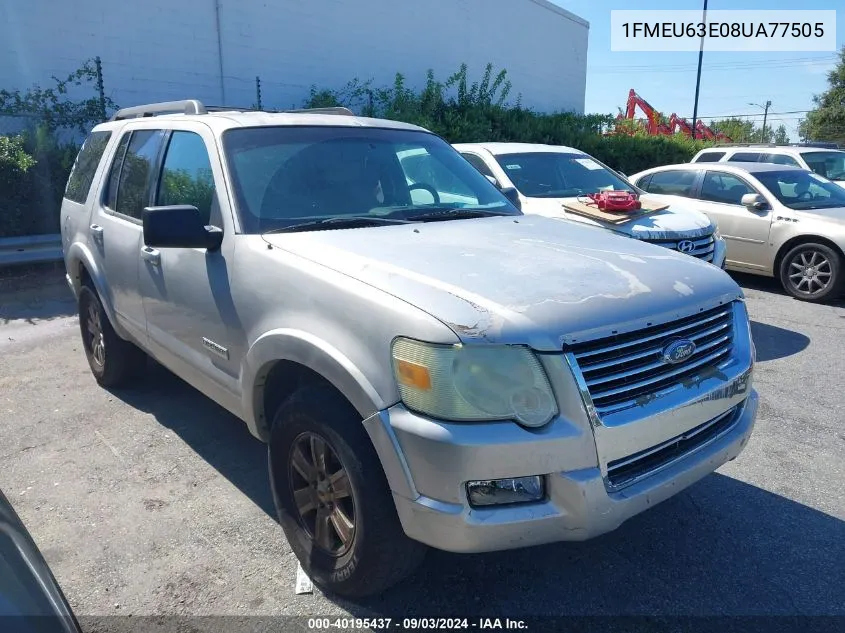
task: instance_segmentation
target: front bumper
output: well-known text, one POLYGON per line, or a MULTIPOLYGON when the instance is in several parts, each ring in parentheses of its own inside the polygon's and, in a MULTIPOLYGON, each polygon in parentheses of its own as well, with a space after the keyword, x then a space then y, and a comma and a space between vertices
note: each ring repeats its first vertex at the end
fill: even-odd
POLYGON ((544 431, 528 431, 512 423, 465 425, 440 422, 412 413, 400 403, 367 419, 365 424, 384 466, 403 528, 409 537, 441 550, 470 553, 518 548, 565 540, 585 540, 613 530, 629 518, 669 498, 736 457, 743 450, 754 428, 759 396, 751 388, 735 408, 733 423, 717 435, 625 488, 615 491, 608 485, 597 460, 592 434, 562 423, 544 431), (476 508, 469 506, 465 491, 465 481, 526 476, 541 474, 546 476, 546 501, 522 505, 476 508), (592 444, 592 453, 584 449, 592 444))

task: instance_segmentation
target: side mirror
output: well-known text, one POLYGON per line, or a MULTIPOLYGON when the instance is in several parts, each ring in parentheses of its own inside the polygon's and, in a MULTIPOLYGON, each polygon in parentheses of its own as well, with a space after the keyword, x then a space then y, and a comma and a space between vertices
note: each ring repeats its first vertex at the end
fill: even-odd
POLYGON ((186 205, 174 205, 172 206, 146 207, 143 211, 143 229, 144 245, 154 247, 177 248, 204 248, 210 251, 214 251, 220 248, 224 234, 220 228, 206 225, 197 207, 186 205))
POLYGON ((485 178, 492 184, 496 187, 501 190, 501 186, 497 179, 494 177, 489 175, 485 175, 485 178))
POLYGON ((747 193, 742 196, 741 200, 741 204, 748 209, 757 211, 767 209, 768 205, 762 195, 754 193, 747 193))
POLYGON ((521 211, 521 201, 517 189, 513 187, 509 187, 505 188, 501 188, 500 191, 515 207, 521 211))

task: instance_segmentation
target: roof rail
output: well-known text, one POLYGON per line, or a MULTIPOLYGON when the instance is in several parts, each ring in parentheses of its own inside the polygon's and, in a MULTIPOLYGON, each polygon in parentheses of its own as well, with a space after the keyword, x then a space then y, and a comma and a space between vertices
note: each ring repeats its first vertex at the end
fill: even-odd
MULTIPOLYGON (((206 106, 197 99, 155 103, 120 109, 109 120, 114 121, 159 115, 179 113, 193 115, 206 114, 212 112, 268 112, 261 109, 220 106, 206 106)), ((355 116, 351 110, 345 107, 324 107, 320 108, 311 108, 275 111, 270 112, 296 113, 328 114, 350 116, 355 116)))
POLYGON ((310 108, 286 110, 279 111, 285 113, 302 113, 325 114, 329 114, 349 116, 356 116, 349 108, 343 107, 323 107, 321 108, 310 108))
POLYGON ((720 147, 741 147, 762 148, 785 147, 813 147, 834 148, 838 148, 837 144, 829 142, 824 142, 821 141, 817 142, 789 143, 719 143, 718 145, 708 149, 714 150, 720 147))
POLYGON ((207 111, 206 107, 198 100, 183 100, 181 101, 161 102, 120 109, 111 117, 110 121, 115 121, 133 118, 147 117, 156 115, 180 113, 189 114, 205 114, 207 111))

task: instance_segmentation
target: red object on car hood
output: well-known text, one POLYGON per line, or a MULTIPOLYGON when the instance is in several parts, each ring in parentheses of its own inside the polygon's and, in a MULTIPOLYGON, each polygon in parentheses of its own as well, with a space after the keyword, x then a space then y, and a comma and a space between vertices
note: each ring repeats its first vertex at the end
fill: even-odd
POLYGON ((635 195, 625 191, 603 191, 598 193, 588 194, 587 197, 596 205, 599 210, 610 212, 627 212, 636 211, 641 209, 641 204, 639 200, 635 195))

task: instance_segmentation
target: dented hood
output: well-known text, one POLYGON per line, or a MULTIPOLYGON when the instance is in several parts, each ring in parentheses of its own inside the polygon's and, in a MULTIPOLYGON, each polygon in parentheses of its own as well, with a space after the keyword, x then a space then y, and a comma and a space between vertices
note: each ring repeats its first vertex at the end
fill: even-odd
POLYGON ((516 216, 268 235, 264 238, 273 245, 363 281, 428 312, 450 327, 465 342, 476 339, 499 343, 527 344, 539 350, 558 351, 562 344, 617 330, 636 329, 651 322, 690 314, 698 306, 707 307, 742 296, 740 288, 726 273, 701 260, 589 226, 537 216, 516 216))

